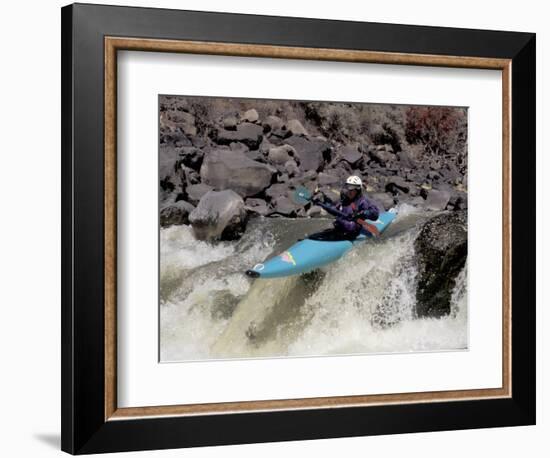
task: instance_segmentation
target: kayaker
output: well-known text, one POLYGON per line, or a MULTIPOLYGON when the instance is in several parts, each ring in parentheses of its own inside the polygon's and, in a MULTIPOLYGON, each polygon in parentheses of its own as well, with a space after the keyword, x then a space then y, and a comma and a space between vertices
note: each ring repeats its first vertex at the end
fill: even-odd
POLYGON ((340 202, 336 203, 322 193, 318 197, 314 196, 311 200, 313 204, 320 206, 326 210, 329 214, 336 216, 334 223, 334 227, 318 233, 309 236, 310 239, 319 240, 353 240, 359 235, 363 227, 357 220, 359 219, 375 221, 379 218, 379 208, 363 194, 363 184, 360 177, 352 175, 346 181, 340 194, 340 202))

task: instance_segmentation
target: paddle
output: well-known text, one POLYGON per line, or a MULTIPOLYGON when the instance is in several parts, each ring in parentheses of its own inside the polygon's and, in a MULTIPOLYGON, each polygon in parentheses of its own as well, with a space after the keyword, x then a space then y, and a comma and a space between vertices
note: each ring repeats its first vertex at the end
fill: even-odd
POLYGON ((307 188, 303 187, 297 187, 292 196, 292 200, 296 203, 300 205, 304 205, 312 201, 312 194, 307 188))
MULTIPOLYGON (((365 221, 364 219, 357 217, 345 215, 344 213, 340 212, 333 207, 332 206, 328 206, 322 202, 316 200, 315 204, 323 208, 328 211, 328 208, 330 208, 330 213, 336 216, 349 220, 355 221, 360 225, 367 231, 374 236, 379 236, 380 233, 376 226, 365 221)), ((298 187, 294 192, 292 198, 295 202, 300 205, 305 205, 313 200, 313 195, 307 188, 303 187, 298 187)))

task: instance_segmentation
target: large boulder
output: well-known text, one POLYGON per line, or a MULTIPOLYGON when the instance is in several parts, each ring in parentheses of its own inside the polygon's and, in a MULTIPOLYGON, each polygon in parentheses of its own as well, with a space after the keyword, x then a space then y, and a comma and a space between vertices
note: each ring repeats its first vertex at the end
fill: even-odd
POLYGON ((235 130, 219 129, 216 132, 214 140, 219 144, 224 145, 228 145, 234 142, 239 142, 243 143, 251 149, 257 149, 262 141, 263 135, 263 127, 256 124, 245 122, 238 125, 235 130))
POLYGON ((204 158, 200 173, 203 182, 219 190, 232 189, 243 197, 255 195, 269 186, 273 175, 277 171, 273 167, 253 160, 240 151, 222 150, 217 149, 209 152, 204 158))
POLYGON ((229 240, 235 240, 241 237, 246 227, 247 221, 247 214, 243 199, 238 194, 231 190, 225 190, 223 191, 210 191, 202 197, 197 207, 193 210, 189 216, 189 221, 192 226, 196 238, 200 240, 210 240, 214 239, 229 240))
POLYGON ((317 139, 309 139, 302 136, 294 135, 285 140, 287 144, 293 147, 300 162, 300 168, 304 171, 310 170, 319 171, 323 166, 325 161, 330 159, 331 147, 329 143, 323 140, 317 139))
POLYGON ((456 211, 438 215, 427 221, 422 228, 414 243, 418 272, 418 280, 416 292, 416 315, 420 317, 439 317, 450 314, 451 308, 451 298, 457 276, 465 264, 467 256, 467 215, 465 211, 456 211))
POLYGON ((167 227, 173 225, 177 225, 188 224, 189 220, 189 214, 196 208, 191 204, 182 200, 176 202, 170 203, 161 208, 160 213, 160 223, 161 227, 167 227))

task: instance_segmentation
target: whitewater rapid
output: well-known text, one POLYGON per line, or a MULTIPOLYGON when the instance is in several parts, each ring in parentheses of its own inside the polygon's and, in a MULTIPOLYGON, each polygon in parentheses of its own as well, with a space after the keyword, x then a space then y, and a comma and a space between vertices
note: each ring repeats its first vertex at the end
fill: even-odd
POLYGON ((239 241, 208 243, 195 240, 189 226, 176 226, 160 230, 160 353, 162 362, 207 359, 273 357, 455 350, 467 349, 468 342, 467 289, 467 271, 466 266, 457 278, 451 301, 451 315, 438 319, 414 318, 416 275, 413 244, 421 222, 432 216, 406 205, 398 208, 398 217, 381 239, 357 246, 339 261, 307 275, 275 279, 250 279, 242 274, 245 270, 288 247, 297 239, 330 225, 331 220, 258 218, 251 221, 243 238, 239 241))

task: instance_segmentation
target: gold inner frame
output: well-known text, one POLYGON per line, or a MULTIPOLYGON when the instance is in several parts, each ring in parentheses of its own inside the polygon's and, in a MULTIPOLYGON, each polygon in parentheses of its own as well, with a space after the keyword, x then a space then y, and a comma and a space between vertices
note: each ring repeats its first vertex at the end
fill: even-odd
POLYGON ((105 305, 105 390, 104 403, 105 421, 125 420, 156 416, 171 416, 240 413, 262 411, 331 408, 391 404, 470 400, 511 397, 511 342, 511 99, 511 60, 487 58, 377 52, 369 51, 205 42, 114 37, 105 37, 104 99, 104 170, 105 262, 104 271, 105 305), (503 232, 502 299, 503 324, 502 331, 502 388, 402 393, 396 394, 361 395, 294 399, 250 401, 117 408, 117 294, 116 268, 117 226, 117 149, 116 142, 117 124, 117 50, 256 57, 409 65, 436 66, 501 70, 502 74, 502 195, 503 206, 502 227, 503 232))

